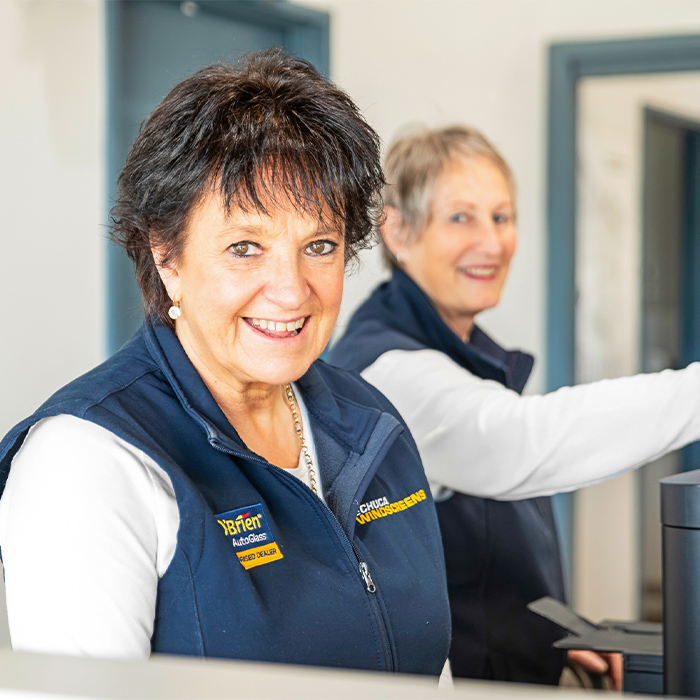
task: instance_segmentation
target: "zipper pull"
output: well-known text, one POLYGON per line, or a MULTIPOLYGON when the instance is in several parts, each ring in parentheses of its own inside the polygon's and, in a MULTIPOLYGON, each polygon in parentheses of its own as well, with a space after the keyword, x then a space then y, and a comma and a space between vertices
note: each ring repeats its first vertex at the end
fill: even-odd
POLYGON ((373 593, 376 591, 376 587, 371 577, 368 566, 365 561, 359 561, 359 569, 362 577, 365 583, 368 592, 373 593))

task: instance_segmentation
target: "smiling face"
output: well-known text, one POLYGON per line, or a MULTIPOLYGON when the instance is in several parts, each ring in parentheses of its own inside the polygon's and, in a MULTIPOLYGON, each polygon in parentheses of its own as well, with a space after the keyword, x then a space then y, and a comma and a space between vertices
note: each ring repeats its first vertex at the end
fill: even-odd
POLYGON ((453 161, 437 179, 433 193, 430 223, 406 242, 392 245, 387 239, 388 245, 399 258, 404 269, 428 296, 447 325, 463 340, 468 339, 476 314, 497 304, 508 273, 509 265, 516 248, 517 236, 514 219, 514 207, 506 179, 499 168, 486 157, 472 157, 453 161))
POLYGON ((252 384, 279 385, 298 379, 321 353, 329 341, 341 304, 344 269, 344 247, 341 231, 326 228, 317 219, 304 216, 290 208, 270 207, 270 216, 235 209, 227 216, 219 195, 208 195, 195 210, 184 233, 184 249, 177 260, 159 271, 171 299, 180 303, 181 315, 176 322, 176 333, 186 353, 214 394, 230 390, 243 391, 252 384))

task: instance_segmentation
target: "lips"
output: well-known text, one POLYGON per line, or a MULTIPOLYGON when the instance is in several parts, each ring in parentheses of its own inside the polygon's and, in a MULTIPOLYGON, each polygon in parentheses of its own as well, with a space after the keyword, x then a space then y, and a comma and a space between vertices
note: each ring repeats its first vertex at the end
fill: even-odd
POLYGON ((303 317, 289 321, 275 320, 269 319, 247 318, 244 319, 247 323, 258 331, 269 337, 280 338, 284 338, 293 337, 299 334, 306 321, 307 317, 303 317))

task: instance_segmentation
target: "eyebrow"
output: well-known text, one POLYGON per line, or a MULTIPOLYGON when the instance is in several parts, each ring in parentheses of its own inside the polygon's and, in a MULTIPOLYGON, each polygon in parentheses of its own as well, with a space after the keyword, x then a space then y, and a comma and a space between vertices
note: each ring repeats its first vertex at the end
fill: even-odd
POLYGON ((321 224, 316 230, 315 235, 336 235, 342 237, 341 230, 337 227, 321 224))
MULTIPOLYGON (((235 223, 218 231, 217 235, 223 237, 229 236, 234 233, 237 235, 259 235, 265 233, 265 227, 259 225, 244 223, 237 225, 235 223)), ((319 223, 318 227, 310 233, 310 236, 323 235, 334 235, 342 238, 342 233, 339 228, 327 224, 319 223)))
MULTIPOLYGON (((447 206, 454 207, 479 208, 479 204, 465 200, 459 199, 454 199, 447 202, 447 206)), ((513 203, 509 200, 503 200, 495 205, 493 208, 508 207, 513 208, 513 203)))

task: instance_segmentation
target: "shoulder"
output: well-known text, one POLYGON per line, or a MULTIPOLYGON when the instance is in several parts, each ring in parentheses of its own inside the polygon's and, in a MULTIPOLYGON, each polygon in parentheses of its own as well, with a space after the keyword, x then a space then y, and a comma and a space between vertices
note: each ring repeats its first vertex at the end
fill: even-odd
MULTIPOLYGON (((159 373, 158 367, 148 352, 143 341, 140 331, 120 350, 107 360, 64 386, 47 399, 33 414, 12 428, 0 443, 0 474, 7 471, 14 455, 21 447, 29 429, 38 422, 53 416, 68 415, 84 418, 97 407, 103 406, 111 397, 117 397, 122 391, 133 390, 138 391, 139 379, 154 377, 153 381, 161 383, 157 377, 159 373)), ((119 400, 111 404, 119 405, 119 400)), ((41 432, 47 431, 45 426, 41 432)))
POLYGON ((159 466, 139 449, 103 427, 72 415, 60 414, 40 420, 29 431, 21 447, 13 458, 8 487, 14 482, 25 481, 45 487, 50 483, 69 485, 69 489, 90 488, 98 483, 101 491, 150 488, 156 482, 164 491, 173 492, 167 476, 159 466))
POLYGON ((367 408, 392 414, 402 422, 400 415, 395 407, 383 393, 372 384, 365 380, 359 372, 351 369, 343 369, 319 359, 313 366, 319 374, 325 384, 337 400, 348 402, 367 408))
POLYGON ((446 354, 438 350, 427 348, 408 350, 400 348, 394 348, 384 353, 380 356, 362 372, 362 376, 374 384, 372 377, 390 375, 394 376, 405 384, 408 385, 427 376, 446 375, 452 378, 461 377, 479 381, 484 381, 465 368, 460 365, 446 354))
POLYGON ((25 514, 36 513, 61 519, 61 527, 79 529, 89 522, 91 528, 104 530, 107 536, 122 529, 127 540, 133 532, 142 545, 152 533, 152 548, 158 555, 159 568, 164 571, 174 551, 179 515, 174 489, 168 474, 148 455, 103 427, 72 415, 61 414, 41 420, 31 428, 23 444, 12 460, 12 465, 0 503, 0 532, 6 540, 10 520, 14 523, 25 514))
POLYGON ((172 483, 166 473, 144 453, 101 426, 73 416, 64 414, 43 419, 31 428, 22 446, 14 457, 0 503, 0 536, 3 540, 3 551, 10 535, 19 523, 24 523, 20 530, 31 532, 30 522, 37 514, 74 538, 85 528, 103 531, 108 539, 117 531, 124 531, 126 540, 135 536, 141 543, 153 540, 148 546, 155 551, 163 547, 158 542, 158 532, 162 541, 172 540, 167 556, 172 556, 179 517, 172 483))
POLYGON ((397 349, 411 351, 425 349, 426 346, 403 332, 387 325, 379 319, 368 319, 348 327, 346 332, 333 346, 329 354, 328 361, 335 366, 362 371, 379 357, 390 350, 397 349))
POLYGON ((414 351, 392 350, 382 355, 362 372, 362 377, 386 395, 402 412, 407 412, 408 408, 415 409, 427 402, 435 412, 441 406, 448 406, 457 401, 457 405, 462 405, 476 397, 489 393, 506 391, 505 387, 497 381, 482 378, 462 366, 441 351, 429 349, 414 351))
POLYGON ((137 334, 131 341, 111 357, 99 365, 67 384, 50 397, 37 411, 39 418, 63 412, 82 416, 93 406, 101 403, 108 397, 133 386, 140 378, 157 372, 158 368, 137 334))
POLYGON ((143 453, 104 428, 72 415, 61 414, 40 420, 31 429, 14 459, 0 503, 0 535, 13 646, 24 650, 116 656, 149 654, 158 578, 165 573, 176 550, 180 514, 169 477, 143 453), (55 573, 47 589, 46 571, 55 573))

